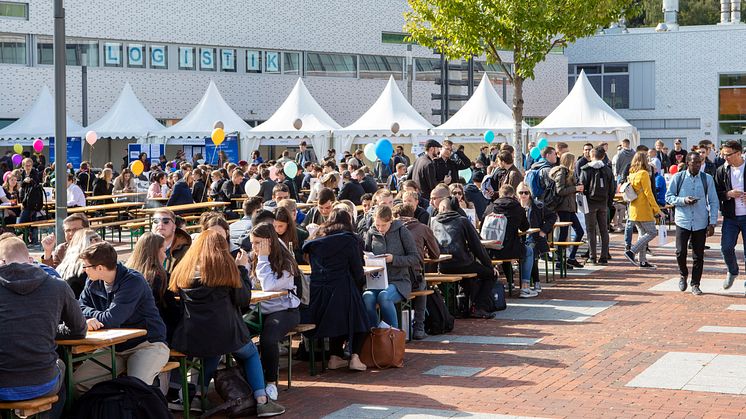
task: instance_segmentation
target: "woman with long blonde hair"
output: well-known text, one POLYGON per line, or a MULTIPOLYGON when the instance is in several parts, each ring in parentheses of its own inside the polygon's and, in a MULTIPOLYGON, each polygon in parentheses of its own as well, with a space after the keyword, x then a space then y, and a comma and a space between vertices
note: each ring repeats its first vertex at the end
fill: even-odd
POLYGON ((629 250, 625 251, 625 257, 635 265, 644 268, 656 268, 646 260, 646 254, 647 244, 657 236, 655 218, 663 216, 652 191, 651 169, 649 164, 647 152, 639 151, 634 156, 630 164, 628 180, 638 197, 630 202, 628 217, 637 227, 639 235, 637 242, 629 250), (639 264, 635 259, 635 255, 639 255, 639 264))
POLYGON ((263 372, 257 348, 251 340, 249 331, 241 316, 241 310, 249 306, 251 297, 248 253, 241 250, 235 260, 230 254, 228 240, 216 231, 209 229, 200 233, 171 275, 169 290, 180 295, 184 314, 173 335, 171 347, 190 356, 203 357, 204 372, 203 383, 208 386, 218 366, 221 355, 230 354, 243 362, 243 369, 257 402, 257 413, 260 418, 284 413, 285 409, 267 397, 263 372))
POLYGON ((56 269, 62 279, 69 283, 77 299, 83 290, 87 277, 84 271, 84 262, 78 257, 85 249, 91 245, 102 241, 101 237, 92 229, 83 229, 76 232, 71 239, 64 257, 56 269))
MULTIPOLYGON (((557 197, 554 209, 558 216, 560 221, 572 222, 572 227, 575 232, 575 236, 574 241, 581 242, 584 235, 584 231, 577 216, 577 212, 576 193, 584 191, 583 185, 578 185, 574 175, 576 159, 572 153, 564 153, 560 158, 559 165, 550 170, 550 176, 555 183, 556 193, 557 197)), ((572 267, 584 267, 581 263, 576 260, 576 254, 579 246, 573 246, 570 251, 567 262, 567 268, 572 270, 572 267)), ((567 240, 569 232, 568 227, 561 227, 558 239, 559 243, 567 240)))

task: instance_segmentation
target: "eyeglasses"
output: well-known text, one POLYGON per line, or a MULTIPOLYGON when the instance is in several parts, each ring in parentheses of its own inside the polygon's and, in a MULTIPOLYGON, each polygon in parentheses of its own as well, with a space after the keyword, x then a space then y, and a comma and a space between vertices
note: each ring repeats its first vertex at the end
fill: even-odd
POLYGON ((722 153, 724 157, 729 157, 737 153, 738 153, 738 151, 734 151, 730 153, 726 153, 724 152, 722 153))
POLYGON ((84 265, 83 268, 84 269, 92 268, 96 266, 98 266, 98 264, 94 264, 90 265, 84 265))
POLYGON ((530 192, 528 191, 519 191, 518 194, 521 195, 530 195, 530 192))
POLYGON ((153 218, 152 221, 153 224, 161 224, 167 225, 174 221, 173 220, 169 218, 153 218))
POLYGON ((452 194, 453 195, 463 196, 463 192, 459 191, 453 191, 452 194))

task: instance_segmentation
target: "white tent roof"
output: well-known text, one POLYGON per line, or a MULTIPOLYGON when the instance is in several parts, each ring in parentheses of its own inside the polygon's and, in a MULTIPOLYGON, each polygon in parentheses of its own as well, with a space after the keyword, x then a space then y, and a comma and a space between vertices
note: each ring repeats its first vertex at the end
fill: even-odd
POLYGON ((579 76, 572 90, 559 106, 539 124, 531 130, 538 135, 544 134, 553 135, 592 134, 607 134, 623 132, 631 136, 636 134, 636 129, 617 113, 597 94, 583 71, 579 76))
POLYGON ((286 99, 268 120, 252 129, 251 135, 266 138, 288 137, 293 138, 311 136, 318 133, 324 133, 328 134, 333 130, 341 129, 341 126, 328 115, 312 96, 300 77, 297 82, 286 99), (299 131, 293 125, 296 119, 301 119, 303 125, 299 131))
POLYGON ((356 121, 352 124, 335 132, 335 134, 363 136, 392 136, 391 127, 394 122, 398 123, 400 128, 398 135, 425 134, 433 127, 407 100, 401 92, 391 76, 385 88, 373 105, 356 121))
POLYGON ((95 131, 99 138, 106 138, 121 139, 145 136, 149 133, 165 129, 147 110, 136 96, 130 84, 126 82, 117 100, 107 112, 97 121, 88 126, 86 129, 95 131))
MULTIPOLYGON (((497 134, 512 134, 514 127, 514 122, 512 111, 499 96, 492 85, 485 72, 479 85, 471 97, 456 114, 443 124, 433 129, 432 132, 439 135, 474 136, 482 136, 487 130, 491 130, 497 134)), ((529 127, 524 121, 522 125, 524 130, 529 127)))
MULTIPOLYGON (((44 138, 54 136, 55 122, 55 111, 54 100, 47 86, 44 86, 36 100, 28 110, 17 120, 0 131, 0 139, 9 140, 30 140, 34 138, 44 138)), ((74 121, 68 116, 66 119, 66 126, 67 136, 82 136, 84 131, 83 127, 74 121)))
POLYGON ((215 121, 222 121, 224 124, 224 130, 226 134, 238 132, 244 137, 252 128, 226 103, 213 81, 211 81, 205 93, 197 105, 178 123, 168 128, 152 133, 156 136, 164 136, 168 138, 190 138, 188 137, 200 138, 210 136, 215 121))

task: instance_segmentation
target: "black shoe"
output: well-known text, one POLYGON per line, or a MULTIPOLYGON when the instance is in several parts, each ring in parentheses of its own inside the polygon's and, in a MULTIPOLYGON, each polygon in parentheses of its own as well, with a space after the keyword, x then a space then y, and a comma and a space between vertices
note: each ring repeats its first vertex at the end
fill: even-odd
POLYGON ((707 245, 706 246, 705 244, 704 249, 707 250, 711 249, 711 247, 707 245))
POLYGON ((625 245, 625 251, 630 251, 631 249, 631 245, 625 245))
POLYGON ((590 256, 589 251, 587 251, 583 253, 580 257, 584 259, 588 259, 590 256))
POLYGON ((635 260, 635 254, 630 250, 626 250, 624 254, 624 255, 632 264, 637 265, 637 263, 635 260))
MULTIPOLYGON (((566 270, 572 270, 573 268, 573 266, 568 263, 565 263, 565 266, 566 270)), ((561 270, 562 268, 562 264, 559 262, 556 263, 556 268, 557 270, 561 270)))
POLYGON ((607 258, 599 258, 597 262, 597 264, 601 265, 605 265, 609 263, 608 262, 607 258))
POLYGON ((680 276, 679 285, 679 290, 683 292, 684 291, 687 289, 687 279, 684 275, 680 276))
POLYGON ((691 289, 691 293, 696 296, 702 295, 703 294, 699 287, 699 285, 692 285, 691 289))
POLYGON ((598 262, 597 260, 593 258, 589 258, 586 262, 585 265, 589 265, 594 266, 598 264, 598 262))
POLYGON ((649 262, 645 261, 646 262, 641 262, 639 265, 639 267, 643 268, 656 269, 656 265, 650 264, 649 262))
POLYGON ((573 267, 582 268, 583 266, 582 264, 575 259, 568 259, 566 263, 568 265, 573 267))
POLYGON ((645 251, 646 251, 647 254, 651 256, 655 256, 654 255, 649 246, 647 246, 645 251))

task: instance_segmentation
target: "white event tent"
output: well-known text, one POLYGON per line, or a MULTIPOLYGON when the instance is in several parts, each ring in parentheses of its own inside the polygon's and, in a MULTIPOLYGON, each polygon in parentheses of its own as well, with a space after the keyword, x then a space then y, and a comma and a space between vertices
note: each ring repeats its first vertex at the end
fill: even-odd
POLYGON ((241 153, 242 159, 250 161, 250 153, 260 145, 275 145, 273 141, 293 139, 308 139, 319 159, 324 157, 333 131, 342 127, 329 116, 311 95, 300 77, 286 99, 268 120, 254 128, 243 142, 241 153), (299 118, 302 123, 300 129, 296 129, 294 123, 299 118))
MULTIPOLYGON (((470 98, 455 115, 443 124, 430 130, 437 135, 450 137, 452 141, 464 143, 471 142, 483 143, 483 136, 486 131, 490 130, 495 133, 496 138, 502 137, 512 143, 512 137, 514 126, 512 111, 499 96, 485 72, 479 85, 470 98)), ((522 124, 524 132, 530 127, 524 121, 522 124)))
POLYGON ((179 122, 172 126, 151 134, 149 141, 160 143, 164 136, 168 144, 197 144, 211 135, 215 121, 223 121, 225 134, 239 133, 239 138, 247 137, 251 128, 225 101, 213 81, 210 81, 208 88, 198 104, 179 122))
POLYGON ((377 100, 359 119, 347 127, 334 131, 334 144, 338 154, 350 149, 353 143, 358 144, 373 142, 375 138, 382 137, 389 138, 392 143, 405 143, 414 144, 419 137, 425 137, 433 127, 406 99, 396 84, 393 77, 390 77, 386 86, 377 100), (400 129, 396 135, 392 133, 391 128, 394 123, 398 123, 400 129))
MULTIPOLYGON (((36 100, 28 110, 17 120, 1 130, 0 131, 0 140, 9 141, 13 141, 22 145, 30 145, 35 138, 46 138, 54 136, 55 124, 55 111, 54 100, 48 87, 43 86, 36 100)), ((82 137, 84 134, 84 128, 67 116, 66 121, 66 125, 67 137, 82 137)))
POLYGON ((96 132, 99 138, 124 139, 145 137, 150 133, 163 130, 164 128, 147 110, 136 96, 130 84, 126 82, 118 98, 109 110, 100 119, 86 127, 86 130, 91 130, 96 132))
POLYGON ((536 138, 545 137, 551 142, 556 141, 581 141, 585 142, 616 141, 626 138, 630 139, 633 147, 639 143, 639 134, 636 128, 629 123, 609 106, 596 92, 583 71, 579 76, 572 90, 557 108, 539 124, 532 129, 532 133, 536 138))

